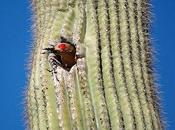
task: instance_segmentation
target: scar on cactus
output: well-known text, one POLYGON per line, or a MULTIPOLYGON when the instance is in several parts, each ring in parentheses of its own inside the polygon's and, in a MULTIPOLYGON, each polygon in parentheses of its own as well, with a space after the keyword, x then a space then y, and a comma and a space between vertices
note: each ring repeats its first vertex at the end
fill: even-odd
POLYGON ((47 51, 49 61, 53 68, 57 67, 58 66, 59 66, 68 71, 70 71, 71 68, 75 65, 78 58, 80 58, 84 57, 83 54, 79 53, 77 50, 76 45, 75 45, 71 42, 66 39, 67 38, 61 37, 61 41, 59 42, 55 42, 53 46, 53 44, 50 44, 51 47, 46 48, 42 49, 44 50, 43 54, 45 54, 47 51))

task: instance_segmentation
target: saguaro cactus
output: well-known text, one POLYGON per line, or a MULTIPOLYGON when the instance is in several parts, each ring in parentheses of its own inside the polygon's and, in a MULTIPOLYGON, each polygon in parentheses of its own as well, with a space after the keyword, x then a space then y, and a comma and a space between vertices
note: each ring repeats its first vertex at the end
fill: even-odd
POLYGON ((27 92, 27 108, 29 129, 34 130, 163 130, 163 125, 160 116, 159 108, 152 69, 152 58, 149 31, 150 18, 149 7, 149 1, 145 0, 33 0, 32 3, 34 15, 34 27, 35 43, 33 48, 31 70, 27 92), (60 43, 61 38, 66 39, 71 44, 76 47, 76 52, 83 56, 75 59, 76 63, 71 69, 66 69, 66 65, 61 67, 58 62, 54 62, 53 53, 43 53, 43 49, 48 48, 51 44, 60 43))

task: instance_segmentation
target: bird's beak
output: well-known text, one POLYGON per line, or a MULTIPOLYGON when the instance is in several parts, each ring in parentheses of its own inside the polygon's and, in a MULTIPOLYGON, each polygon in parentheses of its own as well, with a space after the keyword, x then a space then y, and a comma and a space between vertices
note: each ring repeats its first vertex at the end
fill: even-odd
POLYGON ((54 53, 54 48, 45 48, 42 50, 42 54, 49 53, 54 53))

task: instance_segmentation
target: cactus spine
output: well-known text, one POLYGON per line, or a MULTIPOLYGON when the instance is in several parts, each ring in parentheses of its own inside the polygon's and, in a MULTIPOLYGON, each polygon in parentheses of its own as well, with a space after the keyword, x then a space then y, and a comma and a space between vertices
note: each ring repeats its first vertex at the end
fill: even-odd
POLYGON ((34 21, 35 43, 32 55, 31 71, 27 93, 27 108, 29 129, 34 130, 111 130, 163 130, 163 125, 160 116, 159 107, 157 99, 152 68, 152 58, 149 31, 150 18, 149 17, 149 1, 145 0, 33 0, 32 4, 34 12, 34 21), (52 70, 52 67, 49 63, 47 55, 42 55, 42 49, 48 46, 49 42, 58 40, 61 36, 65 37, 77 46, 83 46, 85 49, 85 58, 78 59, 76 64, 69 72, 57 66, 55 71, 51 73, 47 70, 52 70))

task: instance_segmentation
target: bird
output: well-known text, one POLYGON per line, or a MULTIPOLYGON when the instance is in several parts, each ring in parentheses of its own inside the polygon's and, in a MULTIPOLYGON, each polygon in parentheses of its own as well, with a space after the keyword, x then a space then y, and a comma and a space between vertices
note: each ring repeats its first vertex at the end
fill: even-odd
POLYGON ((67 68, 71 68, 72 66, 76 64, 76 47, 72 44, 64 42, 60 43, 57 43, 54 47, 54 51, 55 55, 61 56, 60 57, 60 62, 63 66, 67 68))

